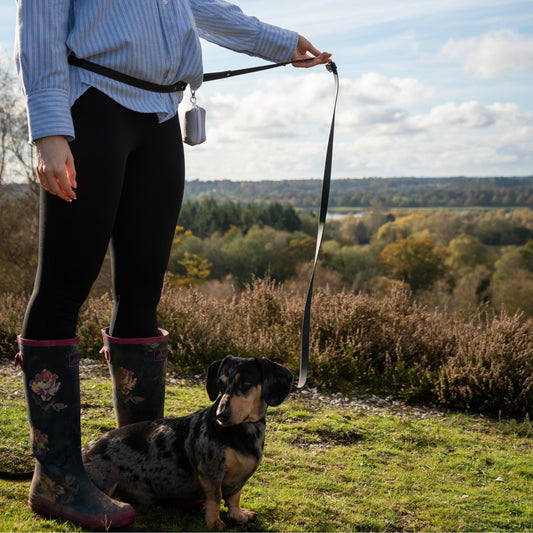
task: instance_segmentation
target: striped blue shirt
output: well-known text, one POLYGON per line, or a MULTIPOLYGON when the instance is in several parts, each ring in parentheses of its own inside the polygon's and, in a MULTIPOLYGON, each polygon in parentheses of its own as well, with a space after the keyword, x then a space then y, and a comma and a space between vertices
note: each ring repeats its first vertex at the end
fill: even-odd
POLYGON ((277 62, 289 61, 292 57, 297 44, 297 33, 265 23, 244 14, 240 8, 223 0, 18 0, 15 58, 24 94, 27 100, 30 141, 49 135, 63 135, 70 140, 75 136, 70 109, 75 100, 90 87, 95 87, 122 105, 135 111, 156 113, 162 122, 176 114, 183 93, 157 93, 133 87, 86 70, 68 65, 67 58, 69 53, 141 79, 164 85, 168 85, 180 80, 189 83, 194 90, 201 86, 203 71, 199 37, 233 50, 277 62))

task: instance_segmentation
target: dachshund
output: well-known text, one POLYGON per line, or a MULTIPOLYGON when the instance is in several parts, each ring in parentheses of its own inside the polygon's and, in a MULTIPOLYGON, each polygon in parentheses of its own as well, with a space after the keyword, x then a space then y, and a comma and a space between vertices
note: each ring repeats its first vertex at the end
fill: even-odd
POLYGON ((205 520, 208 528, 222 529, 226 526, 220 517, 220 507, 222 499, 227 503, 229 518, 240 524, 246 523, 256 514, 239 506, 242 487, 259 466, 263 454, 267 406, 279 406, 291 391, 293 376, 285 367, 266 359, 228 357, 212 363, 208 369, 206 387, 210 400, 214 402, 211 406, 182 417, 140 422, 118 428, 107 433, 85 445, 82 450, 84 466, 89 477, 96 486, 107 494, 132 503, 149 504, 169 502, 183 505, 203 501, 205 505, 205 520))

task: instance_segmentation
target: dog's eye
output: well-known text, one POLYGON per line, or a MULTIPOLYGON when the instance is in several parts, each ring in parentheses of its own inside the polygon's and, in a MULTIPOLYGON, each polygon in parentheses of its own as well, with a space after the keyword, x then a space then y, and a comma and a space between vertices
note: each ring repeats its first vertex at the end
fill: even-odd
POLYGON ((223 378, 222 378, 218 380, 218 382, 219 390, 222 391, 224 390, 226 386, 227 380, 223 378))
POLYGON ((240 383, 240 388, 243 392, 247 392, 252 386, 253 385, 249 382, 245 381, 240 383))

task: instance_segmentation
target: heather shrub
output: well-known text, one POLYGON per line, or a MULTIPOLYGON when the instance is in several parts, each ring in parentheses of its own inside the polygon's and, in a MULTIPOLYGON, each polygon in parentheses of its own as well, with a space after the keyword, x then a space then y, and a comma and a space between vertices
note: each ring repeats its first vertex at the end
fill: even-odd
POLYGON ((175 289, 166 283, 158 310, 161 327, 169 330, 170 361, 176 365, 176 370, 186 373, 203 373, 210 363, 229 354, 245 357, 267 357, 273 360, 286 363, 294 369, 299 346, 299 325, 301 311, 276 283, 269 279, 256 279, 239 294, 234 293, 231 298, 214 298, 203 294, 198 289, 175 289))
POLYGON ((381 300, 362 294, 356 296, 342 293, 331 294, 326 291, 319 292, 315 301, 314 353, 319 369, 316 379, 319 384, 347 391, 355 389, 368 388, 375 390, 392 392, 411 401, 432 399, 432 380, 437 370, 453 349, 453 344, 443 328, 442 317, 435 313, 430 313, 422 306, 414 302, 407 291, 400 289, 393 291, 390 296, 381 300))
MULTIPOLYGON (((368 392, 393 395, 408 402, 429 402, 448 407, 474 410, 494 414, 533 415, 533 319, 526 319, 520 315, 476 313, 467 321, 459 315, 445 316, 441 311, 432 311, 415 301, 407 290, 397 287, 389 295, 379 298, 368 295, 318 289, 314 293, 311 324, 309 385, 327 392, 368 392)), ((169 331, 169 361, 174 370, 184 375, 203 374, 211 362, 227 355, 265 357, 287 365, 296 377, 298 372, 304 299, 301 293, 267 279, 255 279, 241 291, 236 290, 223 297, 205 294, 199 289, 174 288, 166 282, 158 310, 160 326, 169 331)), ((112 308, 111 296, 105 294, 98 298, 90 298, 82 308, 78 328, 83 356, 97 358, 102 345, 100 329, 108 325, 112 308)), ((0 302, 0 356, 11 358, 16 351, 16 335, 20 332, 26 303, 25 299, 7 294, 0 302)))
POLYGON ((109 326, 113 305, 112 297, 107 293, 97 297, 89 298, 81 308, 78 323, 77 331, 80 336, 80 349, 81 357, 96 359, 102 357, 99 353, 103 345, 101 330, 105 327, 109 326))
POLYGON ((236 355, 262 357, 267 357, 275 361, 287 363, 294 373, 300 348, 300 330, 304 302, 284 291, 283 287, 270 279, 255 279, 233 302, 234 308, 231 321, 228 327, 233 339, 233 345, 236 355))
POLYGON ((13 359, 17 351, 17 335, 21 332, 24 315, 27 303, 27 297, 8 293, 2 296, 0 300, 0 357, 13 359))
POLYGON ((438 402, 443 405, 488 412, 494 414, 501 413, 527 415, 533 414, 533 320, 521 320, 520 314, 512 316, 503 313, 490 320, 482 321, 479 315, 473 323, 462 325, 455 351, 443 364, 435 388, 438 402))
POLYGON ((202 373, 212 361, 225 356, 227 352, 228 340, 225 327, 226 315, 223 311, 224 302, 204 295, 197 289, 174 288, 166 282, 162 295, 158 311, 160 327, 169 331, 169 361, 174 364, 176 370, 182 374, 195 373, 202 373))
MULTIPOLYGON (((102 345, 101 328, 109 325, 113 303, 109 295, 105 294, 100 297, 88 299, 81 310, 78 325, 78 332, 80 336, 80 350, 82 357, 97 358, 102 345)), ((0 301, 0 358, 12 358, 17 351, 17 336, 21 333, 24 316, 28 300, 28 295, 8 293, 3 295, 0 301)))

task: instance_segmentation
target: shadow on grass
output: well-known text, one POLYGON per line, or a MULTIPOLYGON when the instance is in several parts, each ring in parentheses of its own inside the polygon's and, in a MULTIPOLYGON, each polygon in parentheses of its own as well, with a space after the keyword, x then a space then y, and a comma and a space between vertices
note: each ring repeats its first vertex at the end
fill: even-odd
MULTIPOLYGON (((205 514, 203 505, 198 505, 185 508, 178 508, 171 505, 161 505, 153 506, 144 505, 140 506, 135 506, 136 514, 136 521, 129 527, 129 531, 208 531, 205 521, 205 514)), ((257 515, 245 525, 239 524, 229 518, 226 510, 222 509, 220 513, 221 518, 227 525, 225 531, 251 532, 274 531, 264 519, 257 515)))

